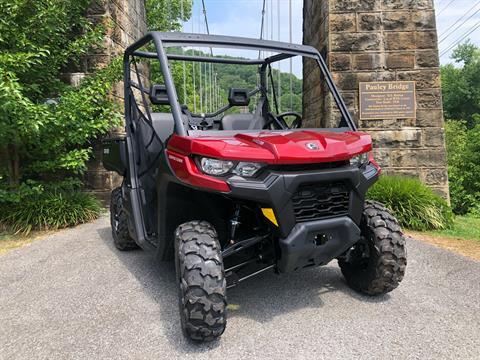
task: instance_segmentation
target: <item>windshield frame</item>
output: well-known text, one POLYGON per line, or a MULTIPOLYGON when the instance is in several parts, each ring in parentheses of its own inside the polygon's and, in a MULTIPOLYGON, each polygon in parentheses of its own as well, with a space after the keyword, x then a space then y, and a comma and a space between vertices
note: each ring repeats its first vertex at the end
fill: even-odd
POLYGON ((278 61, 296 56, 308 57, 316 60, 321 72, 325 79, 328 88, 342 116, 351 131, 358 130, 331 76, 325 61, 318 51, 311 46, 265 40, 216 35, 179 33, 149 32, 126 49, 124 55, 125 113, 127 124, 131 122, 130 118, 132 103, 131 105, 130 87, 132 86, 130 66, 135 57, 157 59, 160 64, 160 70, 164 78, 166 90, 174 120, 174 132, 181 136, 189 136, 183 122, 181 106, 169 65, 169 60, 193 61, 211 63, 225 63, 259 65, 266 66, 278 61), (193 46, 230 48, 277 52, 278 54, 262 59, 238 59, 189 55, 167 54, 166 48, 193 46), (152 42, 156 52, 148 52, 138 50, 152 42))

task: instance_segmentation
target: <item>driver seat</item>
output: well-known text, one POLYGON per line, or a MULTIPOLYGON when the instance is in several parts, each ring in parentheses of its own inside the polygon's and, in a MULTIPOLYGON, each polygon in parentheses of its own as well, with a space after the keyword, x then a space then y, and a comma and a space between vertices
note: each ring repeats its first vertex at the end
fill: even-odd
POLYGON ((253 114, 249 113, 244 114, 233 114, 225 115, 222 119, 221 123, 222 127, 222 130, 261 130, 263 127, 265 122, 262 116, 255 113, 253 114))
POLYGON ((264 105, 265 100, 261 98, 254 113, 229 114, 224 116, 221 122, 221 130, 262 130, 266 122, 262 114, 262 109, 264 105))

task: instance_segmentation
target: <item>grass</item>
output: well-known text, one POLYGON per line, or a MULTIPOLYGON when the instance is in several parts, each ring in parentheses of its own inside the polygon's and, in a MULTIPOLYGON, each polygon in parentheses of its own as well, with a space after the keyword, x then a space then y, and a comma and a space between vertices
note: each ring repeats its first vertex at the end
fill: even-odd
POLYGON ((426 234, 437 236, 442 236, 457 239, 472 240, 480 243, 480 218, 477 218, 469 216, 456 216, 454 222, 453 227, 450 229, 441 230, 437 231, 430 231, 426 234))
POLYGON ((45 231, 46 232, 32 232, 28 235, 20 234, 13 234, 9 232, 0 232, 0 254, 5 253, 10 250, 21 247, 30 243, 50 233, 45 231))
POLYGON ((414 238, 446 249, 480 261, 480 218, 477 218, 469 216, 456 216, 453 225, 450 229, 438 230, 434 231, 416 232, 407 231, 407 234, 414 238))

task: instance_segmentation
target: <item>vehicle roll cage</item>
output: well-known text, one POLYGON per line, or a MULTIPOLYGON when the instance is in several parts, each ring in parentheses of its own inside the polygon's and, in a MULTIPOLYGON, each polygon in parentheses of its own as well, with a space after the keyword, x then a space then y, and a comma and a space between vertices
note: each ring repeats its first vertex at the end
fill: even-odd
POLYGON ((308 57, 316 60, 318 64, 341 114, 346 123, 351 130, 356 130, 356 126, 349 113, 346 106, 335 85, 324 60, 318 51, 314 47, 303 45, 273 41, 238 37, 170 32, 149 32, 126 49, 124 54, 125 112, 127 127, 127 133, 129 133, 128 125, 131 121, 131 105, 130 87, 132 83, 130 68, 131 62, 134 57, 156 59, 160 62, 160 70, 163 76, 174 122, 174 132, 181 136, 187 136, 187 131, 182 120, 182 111, 174 83, 168 64, 169 60, 246 65, 261 65, 265 67, 272 63, 296 56, 308 57), (167 54, 165 47, 180 47, 183 46, 194 46, 249 49, 253 50, 279 52, 278 54, 262 59, 242 59, 198 56, 186 54, 167 54), (139 49, 152 42, 156 52, 140 51, 139 49))

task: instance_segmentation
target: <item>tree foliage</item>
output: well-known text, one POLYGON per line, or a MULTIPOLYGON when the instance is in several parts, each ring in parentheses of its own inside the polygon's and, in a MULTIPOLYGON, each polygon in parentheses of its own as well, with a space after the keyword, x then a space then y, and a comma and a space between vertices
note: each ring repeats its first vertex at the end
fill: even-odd
POLYGON ((474 115, 472 121, 474 124, 470 130, 465 120, 450 120, 445 123, 448 166, 452 207, 456 213, 460 214, 473 213, 480 216, 480 179, 478 175, 480 172, 480 115, 474 115))
POLYGON ((119 63, 114 63, 109 67, 85 79, 77 89, 61 81, 61 75, 72 65, 79 62, 82 56, 95 49, 102 41, 105 29, 103 24, 95 25, 84 15, 92 0, 3 0, 0 5, 0 180, 7 180, 12 186, 28 179, 50 178, 66 172, 80 173, 84 170, 91 151, 88 145, 90 140, 108 131, 119 119, 119 114, 108 95, 113 84, 119 77, 119 63))
POLYGON ((446 122, 445 127, 449 178, 452 207, 456 213, 461 214, 471 213, 480 214, 480 181, 478 176, 480 169, 480 50, 477 46, 467 42, 458 46, 454 51, 452 57, 455 63, 443 66, 441 70, 443 99, 446 122))
POLYGON ((188 21, 192 12, 193 0, 146 0, 147 20, 147 25, 149 30, 164 31, 181 31, 181 21, 188 21))
POLYGON ((442 90, 443 94, 445 115, 447 119, 464 119, 469 127, 474 126, 473 115, 480 114, 480 48, 468 42, 458 46, 453 53, 452 57, 456 64, 450 64, 443 66, 441 70, 442 80, 442 90))

